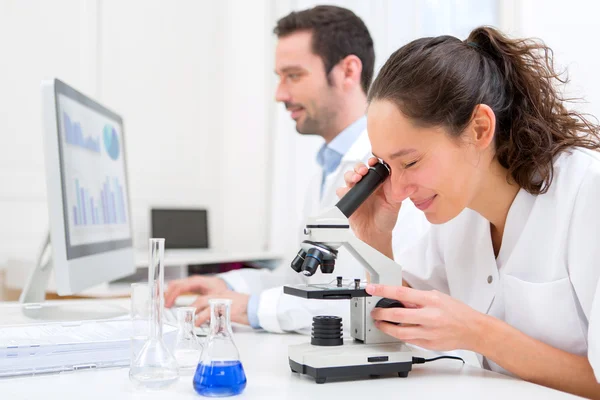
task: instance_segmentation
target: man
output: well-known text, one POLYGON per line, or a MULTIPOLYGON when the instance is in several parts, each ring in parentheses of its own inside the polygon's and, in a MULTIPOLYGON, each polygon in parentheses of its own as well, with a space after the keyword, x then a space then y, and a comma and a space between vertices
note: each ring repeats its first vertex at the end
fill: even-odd
MULTIPOLYGON (((297 131, 302 134, 321 136, 326 141, 316 156, 322 170, 313 180, 306 196, 304 217, 315 215, 337 203, 336 188, 344 185, 343 174, 360 162, 365 162, 372 155, 366 129, 366 95, 373 76, 374 64, 373 41, 363 21, 348 9, 331 6, 319 6, 301 12, 293 12, 278 21, 274 31, 278 38, 275 59, 275 70, 280 79, 276 92, 276 100, 283 103, 295 121, 297 131)), ((344 249, 340 249, 334 273, 327 275, 320 272, 309 278, 295 272, 288 266, 294 254, 274 271, 254 270, 248 269, 228 272, 217 277, 195 276, 172 282, 167 289, 165 303, 170 308, 178 295, 188 292, 201 294, 193 305, 198 308, 197 325, 209 320, 208 299, 212 297, 232 298, 231 317, 232 321, 273 332, 304 331, 311 327, 313 315, 339 315, 349 322, 349 304, 345 301, 303 299, 283 294, 282 286, 286 284, 311 283, 327 283, 339 276, 365 279, 366 273, 357 261, 344 249)), ((418 213, 412 204, 407 202, 402 208, 394 238, 404 246, 408 246, 421 235, 426 225, 422 213, 418 213)))

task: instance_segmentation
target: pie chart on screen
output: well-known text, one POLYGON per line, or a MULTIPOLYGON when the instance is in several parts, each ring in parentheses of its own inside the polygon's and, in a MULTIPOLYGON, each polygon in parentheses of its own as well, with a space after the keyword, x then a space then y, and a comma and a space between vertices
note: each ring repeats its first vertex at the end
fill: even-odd
POLYGON ((103 141, 105 149, 110 158, 114 160, 118 160, 120 149, 117 133, 113 126, 106 124, 103 130, 103 141))

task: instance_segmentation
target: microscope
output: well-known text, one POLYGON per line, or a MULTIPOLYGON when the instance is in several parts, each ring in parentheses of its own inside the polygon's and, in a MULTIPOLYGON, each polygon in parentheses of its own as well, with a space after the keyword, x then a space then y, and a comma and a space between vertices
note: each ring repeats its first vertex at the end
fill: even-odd
MULTIPOLYGON (((338 276, 334 284, 309 284, 284 286, 284 293, 308 299, 350 299, 351 314, 350 323, 351 341, 342 339, 342 318, 334 316, 318 316, 313 318, 311 342, 289 347, 289 363, 292 371, 313 377, 317 383, 325 383, 328 378, 342 378, 366 376, 372 377, 397 373, 399 377, 407 377, 412 367, 413 354, 405 344, 377 329, 370 315, 375 307, 390 308, 404 306, 396 300, 370 296, 359 279, 346 281, 338 276)), ((381 162, 370 168, 368 172, 336 205, 319 216, 309 218, 304 229, 307 239, 302 242, 300 251, 291 263, 291 269, 306 276, 312 276, 319 267, 324 274, 333 274, 339 247, 345 247, 369 273, 371 282, 402 286, 401 266, 357 238, 350 229, 348 219, 359 206, 369 197, 390 174, 389 166, 381 162)))

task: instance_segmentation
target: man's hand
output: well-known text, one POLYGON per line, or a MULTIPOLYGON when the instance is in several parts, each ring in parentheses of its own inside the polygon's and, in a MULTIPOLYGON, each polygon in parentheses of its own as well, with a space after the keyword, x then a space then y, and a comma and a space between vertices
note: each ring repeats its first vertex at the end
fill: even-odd
POLYGON ((232 322, 248 325, 250 324, 248 319, 247 310, 248 304, 250 297, 249 295, 228 290, 226 290, 214 295, 209 295, 199 296, 191 306, 196 307, 196 311, 197 313, 195 322, 197 327, 210 320, 210 309, 208 301, 212 298, 227 299, 231 299, 232 303, 230 311, 230 317, 232 322))
POLYGON ((201 295, 215 295, 227 290, 227 283, 222 279, 217 277, 196 275, 184 279, 176 280, 170 282, 165 293, 165 307, 169 308, 173 306, 177 297, 186 293, 193 293, 201 295))

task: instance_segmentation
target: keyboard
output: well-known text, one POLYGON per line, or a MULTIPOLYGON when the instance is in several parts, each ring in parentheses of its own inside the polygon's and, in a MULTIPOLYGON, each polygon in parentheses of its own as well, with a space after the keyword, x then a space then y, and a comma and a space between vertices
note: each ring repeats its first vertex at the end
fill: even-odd
MULTIPOLYGON (((176 313, 177 307, 170 308, 164 308, 163 317, 164 315, 164 322, 173 326, 177 326, 177 320, 176 313)), ((202 336, 200 337, 208 336, 209 332, 209 323, 202 324, 204 325, 194 327, 194 332, 196 336, 202 336)))
POLYGON ((178 326, 176 314, 176 308, 174 307, 172 308, 164 308, 163 311, 163 322, 177 327, 178 326))
POLYGON ((200 326, 196 326, 194 329, 194 332, 196 336, 204 337, 209 335, 210 329, 208 322, 200 326))

